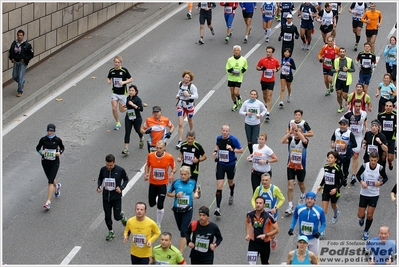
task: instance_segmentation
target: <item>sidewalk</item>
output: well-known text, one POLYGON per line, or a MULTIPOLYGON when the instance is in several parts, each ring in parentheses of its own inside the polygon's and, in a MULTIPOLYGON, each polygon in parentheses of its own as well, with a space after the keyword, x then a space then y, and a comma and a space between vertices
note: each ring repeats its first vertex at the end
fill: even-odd
POLYGON ((16 97, 17 89, 17 84, 13 82, 3 88, 3 126, 14 120, 40 100, 53 91, 61 86, 100 59, 114 50, 129 39, 144 31, 150 25, 177 7, 179 3, 141 3, 97 29, 79 39, 55 54, 47 60, 28 70, 25 76, 26 82, 24 88, 24 93, 22 97, 16 97), (118 27, 114 26, 118 23, 118 27))

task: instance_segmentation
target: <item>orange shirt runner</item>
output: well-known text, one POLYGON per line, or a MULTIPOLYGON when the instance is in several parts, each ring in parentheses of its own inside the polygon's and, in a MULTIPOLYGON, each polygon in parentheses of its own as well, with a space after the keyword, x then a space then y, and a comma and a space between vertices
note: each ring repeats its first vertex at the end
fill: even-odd
POLYGON ((166 134, 166 129, 167 127, 172 128, 173 124, 172 123, 167 117, 161 116, 158 121, 154 116, 150 116, 152 117, 147 118, 145 122, 142 127, 145 131, 149 128, 151 128, 152 129, 150 134, 149 135, 149 140, 148 140, 152 147, 155 147, 157 142, 164 139, 164 135, 166 134))
POLYGON ((169 166, 173 169, 175 169, 175 162, 174 157, 170 154, 166 152, 163 153, 165 154, 161 157, 157 157, 156 152, 152 152, 148 154, 147 159, 147 165, 150 169, 150 174, 149 183, 155 185, 163 185, 168 184, 168 180, 169 178, 168 174, 169 166))

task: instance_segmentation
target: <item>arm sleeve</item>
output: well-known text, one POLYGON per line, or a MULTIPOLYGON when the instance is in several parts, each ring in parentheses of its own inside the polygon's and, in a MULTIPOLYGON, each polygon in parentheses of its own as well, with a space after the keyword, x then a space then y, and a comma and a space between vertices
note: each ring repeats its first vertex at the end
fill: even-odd
POLYGON ((103 168, 102 167, 99 173, 98 180, 98 186, 99 188, 102 184, 103 180, 104 176, 103 178, 103 171, 102 173, 103 168))
POLYGON ((382 181, 384 185, 388 180, 387 173, 386 175, 385 168, 382 166, 381 166, 380 171, 380 175, 383 179, 382 181))
POLYGON ((277 196, 278 201, 276 205, 277 210, 278 209, 282 206, 285 201, 285 197, 284 196, 279 188, 275 186, 274 189, 274 193, 276 198, 277 196))
POLYGON ((122 190, 125 189, 125 188, 127 185, 129 181, 128 175, 127 174, 125 170, 123 168, 122 171, 123 169, 122 174, 123 183, 121 184, 122 190))
POLYGON ((215 231, 216 244, 218 247, 221 243, 223 239, 222 235, 221 234, 220 230, 216 224, 215 225, 216 228, 215 231))
POLYGON ((350 148, 356 148, 358 145, 355 137, 353 133, 351 133, 350 136, 350 144, 349 142, 350 148))
POLYGON ((339 168, 337 172, 335 174, 335 182, 337 190, 338 190, 342 187, 343 183, 344 183, 342 170, 339 168))
POLYGON ((251 202, 251 206, 252 204, 253 209, 255 209, 255 200, 258 195, 259 190, 260 186, 258 186, 255 190, 252 197, 251 202))
POLYGON ((63 144, 62 140, 59 138, 58 137, 59 145, 58 143, 60 155, 61 154, 64 152, 65 148, 65 146, 63 144))
POLYGON ((291 64, 291 69, 296 70, 296 68, 295 61, 291 58, 290 62, 291 64))
POLYGON ((362 164, 356 175, 358 181, 360 182, 361 180, 361 176, 365 170, 365 168, 364 164, 362 164))

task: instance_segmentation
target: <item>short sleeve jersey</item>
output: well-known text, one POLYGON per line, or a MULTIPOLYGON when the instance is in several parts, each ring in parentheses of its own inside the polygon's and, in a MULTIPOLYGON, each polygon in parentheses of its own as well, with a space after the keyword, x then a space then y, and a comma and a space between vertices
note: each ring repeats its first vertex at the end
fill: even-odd
POLYGON ((150 127, 152 129, 150 134, 149 135, 149 142, 151 146, 155 147, 157 142, 164 139, 164 136, 166 132, 167 127, 171 128, 173 125, 172 123, 167 117, 161 116, 159 120, 158 120, 153 116, 149 117, 149 119, 148 117, 143 125, 143 129, 146 130, 150 127))
POLYGON ((257 65, 257 67, 263 67, 266 69, 262 70, 261 82, 274 82, 275 80, 275 70, 280 67, 280 63, 279 62, 276 58, 272 57, 265 57, 260 59, 257 65))
POLYGON ((156 152, 152 152, 147 155, 147 163, 146 163, 148 167, 151 167, 150 175, 150 179, 149 180, 150 184, 159 185, 164 185, 168 184, 168 173, 169 167, 174 168, 175 168, 175 162, 174 157, 170 154, 166 152, 164 154, 162 157, 157 157, 156 152))
POLYGON ((129 72, 126 68, 120 67, 119 71, 114 68, 113 68, 109 71, 108 76, 107 78, 111 79, 112 87, 112 91, 114 94, 123 95, 127 95, 127 88, 126 84, 122 85, 119 84, 119 81, 125 81, 131 78, 131 76, 129 72))

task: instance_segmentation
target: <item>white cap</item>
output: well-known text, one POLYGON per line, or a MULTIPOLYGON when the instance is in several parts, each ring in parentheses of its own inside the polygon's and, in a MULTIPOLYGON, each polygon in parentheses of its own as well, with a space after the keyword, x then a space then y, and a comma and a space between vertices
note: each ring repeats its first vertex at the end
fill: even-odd
POLYGON ((288 20, 288 18, 292 18, 294 17, 290 14, 289 13, 286 17, 288 20))

